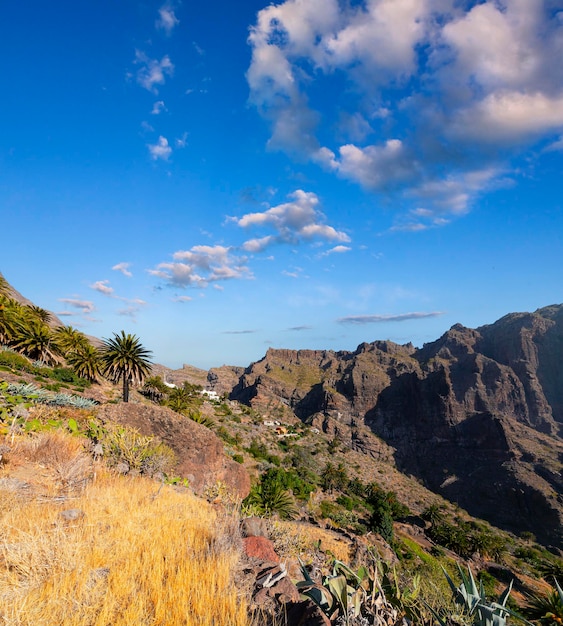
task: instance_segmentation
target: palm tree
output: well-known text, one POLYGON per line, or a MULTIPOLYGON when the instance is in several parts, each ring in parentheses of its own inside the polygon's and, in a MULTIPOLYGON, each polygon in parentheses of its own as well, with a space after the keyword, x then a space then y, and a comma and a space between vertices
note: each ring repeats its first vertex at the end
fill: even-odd
POLYGON ((1 272, 0 273, 0 296, 3 296, 10 297, 11 291, 11 287, 10 285, 1 272))
MULTIPOLYGON (((7 344, 11 342, 15 336, 18 326, 18 321, 19 319, 17 307, 20 304, 6 296, 0 295, 0 344, 7 344)), ((1 289, 1 281, 0 283, 0 291, 1 289)))
POLYGON ((33 320, 37 320, 45 324, 49 324, 52 318, 52 314, 45 309, 36 305, 31 304, 24 307, 25 313, 28 318, 33 320))
POLYGON ((69 325, 67 326, 60 326, 54 330, 54 340, 58 350, 66 359, 72 352, 76 352, 90 345, 85 335, 81 332, 69 325))
POLYGON ((144 383, 143 388, 141 392, 154 402, 160 402, 169 390, 164 383, 160 376, 153 376, 146 379, 144 383))
POLYGON ((20 326, 12 343, 15 349, 32 359, 43 361, 47 364, 56 364, 58 359, 53 349, 51 332, 49 327, 35 318, 30 321, 20 326))
POLYGON ((80 345, 77 349, 67 354, 66 360, 68 364, 74 371, 77 375, 92 382, 97 382, 100 373, 101 365, 101 360, 99 351, 91 344, 87 342, 83 345, 80 345))
POLYGON ((127 334, 122 330, 120 335, 114 333, 113 339, 104 339, 101 353, 103 374, 117 383, 121 378, 123 385, 123 401, 128 403, 129 395, 129 384, 134 383, 141 383, 150 372, 152 367, 149 359, 153 353, 142 346, 139 339, 135 335, 127 334))

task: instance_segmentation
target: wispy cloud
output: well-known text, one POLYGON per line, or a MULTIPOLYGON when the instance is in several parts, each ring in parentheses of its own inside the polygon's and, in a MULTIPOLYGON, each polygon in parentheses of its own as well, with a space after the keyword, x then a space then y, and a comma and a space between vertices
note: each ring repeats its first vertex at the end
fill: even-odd
POLYGON ((318 210, 319 199, 315 193, 303 191, 299 189, 289 195, 290 201, 270 208, 262 212, 248 213, 239 218, 231 218, 237 225, 243 228, 271 228, 278 234, 265 236, 248 240, 243 244, 243 250, 250 252, 259 252, 275 243, 298 243, 303 241, 315 239, 329 241, 350 242, 350 237, 344 232, 324 223, 325 216, 318 210))
POLYGON ((243 335, 246 334, 253 334, 259 331, 252 329, 248 329, 246 330, 240 330, 226 331, 222 331, 222 334, 243 335))
POLYGON ((156 144, 147 144, 150 155, 153 160, 162 160, 167 161, 169 157, 172 152, 172 148, 170 147, 167 139, 160 135, 156 144))
POLYGON ((109 286, 109 280, 101 280, 94 283, 90 285, 90 288, 103 294, 110 297, 114 297, 114 289, 109 286))
POLYGON ((159 16, 155 24, 158 29, 162 30, 169 36, 172 32, 175 27, 179 24, 179 21, 175 14, 175 11, 173 5, 169 3, 166 3, 158 10, 159 16))
POLYGON ((151 112, 152 115, 158 115, 163 112, 167 110, 164 101, 160 100, 154 103, 151 112))
POLYGON ((115 271, 121 272, 124 276, 128 277, 132 277, 132 273, 129 270, 130 265, 131 267, 131 263, 127 262, 122 262, 113 266, 111 269, 115 271))
POLYGON ((392 315, 368 315, 348 316, 337 319, 337 322, 341 324, 366 324, 392 322, 399 322, 418 319, 433 318, 443 315, 445 312, 415 312, 392 315))
POLYGON ((184 148, 187 146, 187 142, 188 134, 187 132, 184 132, 180 137, 176 138, 174 143, 175 143, 176 148, 180 148, 178 149, 184 148))
POLYGON ((156 268, 148 270, 149 274, 165 280, 168 284, 183 287, 207 287, 209 284, 232 279, 253 278, 252 273, 246 265, 246 259, 235 254, 233 248, 218 245, 214 246, 200 245, 193 247, 189 250, 179 250, 172 255, 174 261, 160 263, 156 268))
POLYGON ((60 298, 59 301, 70 306, 70 307, 78 309, 80 314, 89 314, 95 311, 96 307, 92 301, 74 298, 60 298))
POLYGON ((171 301, 176 302, 183 303, 192 301, 193 299, 192 297, 188 296, 177 296, 171 299, 173 300, 171 301))
POLYGON ((156 85, 164 85, 167 76, 171 76, 174 70, 174 66, 167 54, 159 61, 156 59, 151 59, 143 52, 136 50, 135 63, 140 66, 137 72, 137 82, 143 87, 149 91, 157 93, 156 85))
POLYGON ((287 331, 296 332, 300 332, 308 330, 311 330, 313 327, 305 325, 301 325, 303 326, 299 326, 291 327, 286 329, 287 331))

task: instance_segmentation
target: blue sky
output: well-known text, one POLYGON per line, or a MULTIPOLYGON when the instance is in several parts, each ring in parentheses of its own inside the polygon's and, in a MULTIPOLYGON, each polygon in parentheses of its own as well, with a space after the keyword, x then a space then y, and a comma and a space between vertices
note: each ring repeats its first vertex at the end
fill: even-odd
POLYGON ((262 356, 269 347, 350 350, 365 340, 386 339, 423 345, 458 322, 471 327, 489 323, 509 312, 531 310, 562 301, 563 0, 490 0, 483 2, 441 0, 289 0, 276 4, 256 1, 178 2, 88 1, 30 2, 5 4, 0 25, 0 49, 3 61, 0 130, 0 203, 2 219, 0 271, 24 295, 89 334, 105 338, 122 329, 137 334, 158 361, 175 368, 187 363, 206 368, 224 363, 246 365, 262 356))

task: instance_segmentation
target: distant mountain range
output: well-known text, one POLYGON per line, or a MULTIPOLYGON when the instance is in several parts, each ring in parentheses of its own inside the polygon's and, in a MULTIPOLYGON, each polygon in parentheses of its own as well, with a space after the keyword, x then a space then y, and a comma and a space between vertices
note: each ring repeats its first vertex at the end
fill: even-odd
MULTIPOLYGON (((341 441, 346 446, 390 464, 474 515, 515 533, 533 532, 540 543, 563 550, 563 305, 552 305, 530 313, 511 313, 492 324, 473 329, 456 324, 440 338, 417 349, 412 344, 400 345, 385 340, 361 344, 355 351, 269 350, 263 359, 246 367, 224 366, 207 372, 186 365, 178 371, 155 365, 155 372, 170 382, 202 384, 259 410, 263 415, 290 414, 341 441)), ((33 304, 13 288, 11 295, 24 304, 33 304)), ((56 317, 54 325, 63 323, 56 317)))
POLYGON ((563 548, 563 318, 563 305, 552 305, 530 313, 512 313, 491 324, 473 330, 457 324, 436 341, 419 348, 383 341, 361 344, 356 351, 269 350, 263 359, 244 369, 229 367, 211 369, 207 377, 210 385, 221 391, 229 390, 231 398, 265 411, 290 409, 297 417, 339 438, 353 448, 375 456, 382 455, 382 442, 391 450, 392 461, 404 473, 417 477, 425 486, 462 506, 470 513, 516 533, 532 531, 543 544, 563 548), (366 425, 373 435, 366 436, 366 425))

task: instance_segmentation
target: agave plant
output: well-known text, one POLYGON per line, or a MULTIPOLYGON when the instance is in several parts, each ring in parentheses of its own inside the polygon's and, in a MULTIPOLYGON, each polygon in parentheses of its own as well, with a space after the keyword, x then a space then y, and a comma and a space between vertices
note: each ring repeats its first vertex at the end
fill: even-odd
MULTIPOLYGON (((502 592, 497 602, 489 602, 486 598, 482 582, 477 586, 471 570, 468 566, 467 576, 457 563, 458 569, 462 583, 457 587, 447 572, 443 570, 454 597, 455 602, 460 605, 467 615, 471 617, 475 626, 505 626, 507 622, 507 616, 510 615, 532 626, 523 617, 506 606, 512 587, 512 583, 502 592)), ((441 626, 447 626, 447 621, 432 611, 441 626)))
POLYGON ((332 569, 332 573, 323 577, 321 582, 314 581, 300 560, 301 570, 304 580, 297 583, 297 587, 301 593, 312 600, 327 616, 333 623, 345 626, 351 626, 355 624, 372 624, 376 626, 397 626, 412 623, 405 619, 404 611, 392 604, 386 597, 380 578, 379 562, 376 560, 373 567, 369 569, 363 565, 355 572, 341 561, 335 560, 332 569))

